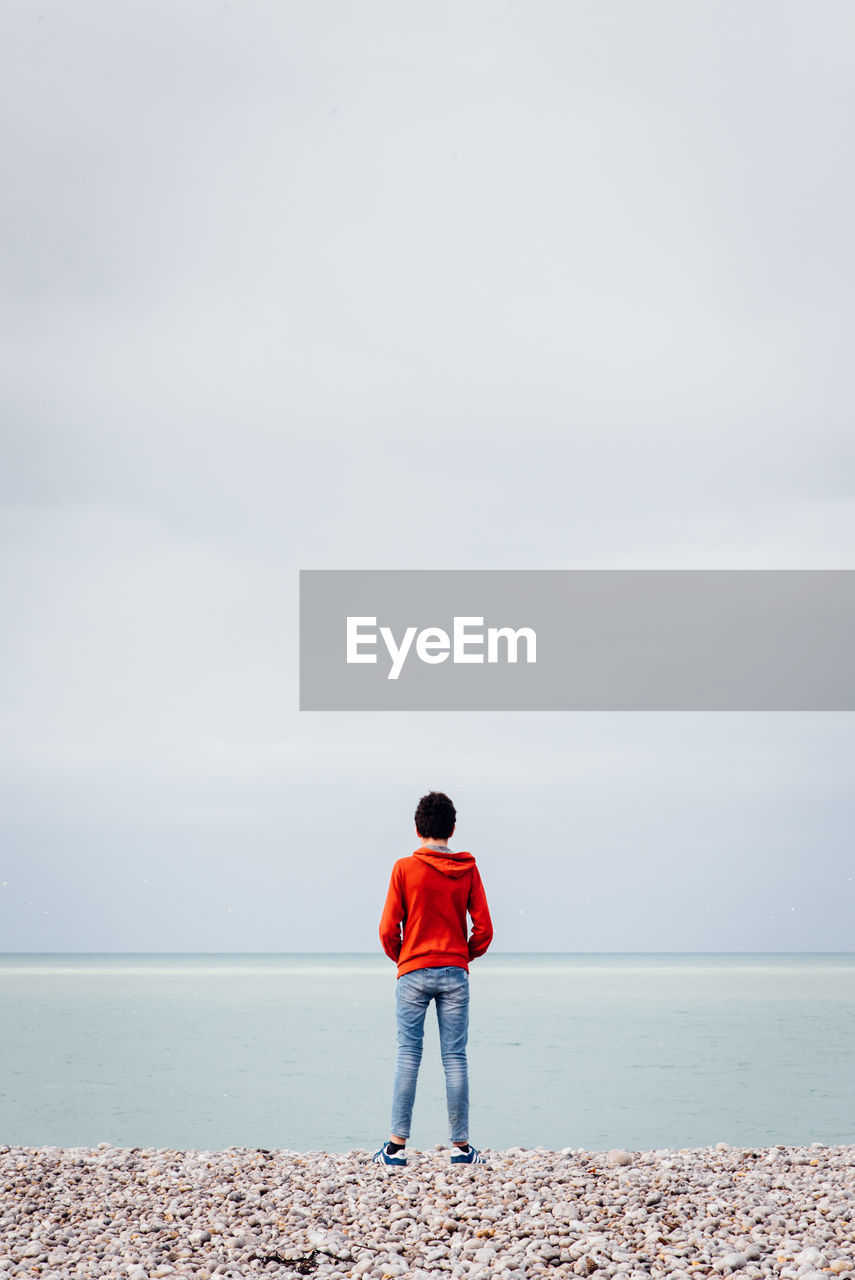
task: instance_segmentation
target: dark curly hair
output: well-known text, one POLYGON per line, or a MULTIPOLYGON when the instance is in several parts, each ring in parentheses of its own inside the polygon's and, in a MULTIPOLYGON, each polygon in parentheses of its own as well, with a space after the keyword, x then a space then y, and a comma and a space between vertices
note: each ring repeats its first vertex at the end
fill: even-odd
POLYGON ((441 792, 431 791, 420 799, 415 812, 415 822, 417 833, 425 839, 447 840, 454 830, 456 821, 456 809, 448 796, 441 792))

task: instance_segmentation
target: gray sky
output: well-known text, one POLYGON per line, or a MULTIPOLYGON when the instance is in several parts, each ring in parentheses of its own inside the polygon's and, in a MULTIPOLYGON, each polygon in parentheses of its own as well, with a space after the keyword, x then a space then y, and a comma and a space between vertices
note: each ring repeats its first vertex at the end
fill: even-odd
POLYGON ((7 950, 372 950, 391 863, 411 850, 414 801, 430 786, 448 790, 460 808, 459 842, 478 857, 495 918, 499 950, 850 949, 855 887, 852 715, 314 715, 297 713, 297 575, 299 568, 853 568, 853 171, 847 160, 855 99, 855 12, 845 3, 440 3, 9 3, 0 16, 4 198, 0 210, 3 435, 0 840, 0 946, 7 950))

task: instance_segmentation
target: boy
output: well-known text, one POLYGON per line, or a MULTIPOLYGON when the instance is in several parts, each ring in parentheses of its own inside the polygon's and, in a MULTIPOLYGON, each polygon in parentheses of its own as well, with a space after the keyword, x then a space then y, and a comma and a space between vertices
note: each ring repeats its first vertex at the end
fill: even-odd
POLYGON ((425 1015, 432 999, 436 1001, 443 1065, 445 1073, 450 1136, 456 1150, 451 1164, 484 1164, 486 1159, 468 1143, 468 1066, 466 1052, 468 1029, 468 962, 485 953, 494 934, 484 891, 474 857, 466 852, 454 852, 447 846, 456 825, 456 809, 445 793, 431 792, 420 799, 415 814, 416 833, 422 845, 411 856, 395 862, 380 926, 380 937, 385 953, 397 963, 396 1001, 398 1036, 398 1055, 394 1082, 390 1139, 371 1157, 376 1163, 397 1167, 406 1166, 406 1149, 422 1052, 425 1015), (467 911, 472 920, 472 933, 467 937, 467 911))

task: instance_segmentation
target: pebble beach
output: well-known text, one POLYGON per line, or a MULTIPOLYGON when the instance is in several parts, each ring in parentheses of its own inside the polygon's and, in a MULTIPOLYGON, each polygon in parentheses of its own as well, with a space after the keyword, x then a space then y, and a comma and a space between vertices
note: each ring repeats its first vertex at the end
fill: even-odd
POLYGON ((410 1153, 407 1169, 391 1171, 370 1164, 368 1151, 333 1154, 231 1148, 220 1152, 98 1148, 0 1147, 0 1278, 114 1276, 135 1280, 263 1276, 456 1278, 591 1277, 667 1277, 678 1280, 700 1275, 779 1276, 784 1280, 855 1279, 855 1146, 736 1148, 722 1143, 710 1148, 642 1152, 521 1149, 487 1152, 488 1166, 451 1167, 446 1148, 410 1153))

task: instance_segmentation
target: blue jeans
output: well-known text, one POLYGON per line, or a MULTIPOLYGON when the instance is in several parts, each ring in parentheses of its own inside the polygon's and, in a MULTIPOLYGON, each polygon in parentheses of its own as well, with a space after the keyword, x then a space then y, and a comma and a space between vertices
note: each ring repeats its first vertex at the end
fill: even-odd
POLYGON ((432 1000, 436 1001, 442 1060, 445 1074, 450 1141, 468 1142, 469 1096, 466 1048, 468 1035, 469 993, 468 973, 460 967, 438 967, 410 971, 397 979, 396 994, 398 1054, 394 1082, 390 1133, 408 1139, 422 1053, 424 1024, 427 1009, 432 1000))

